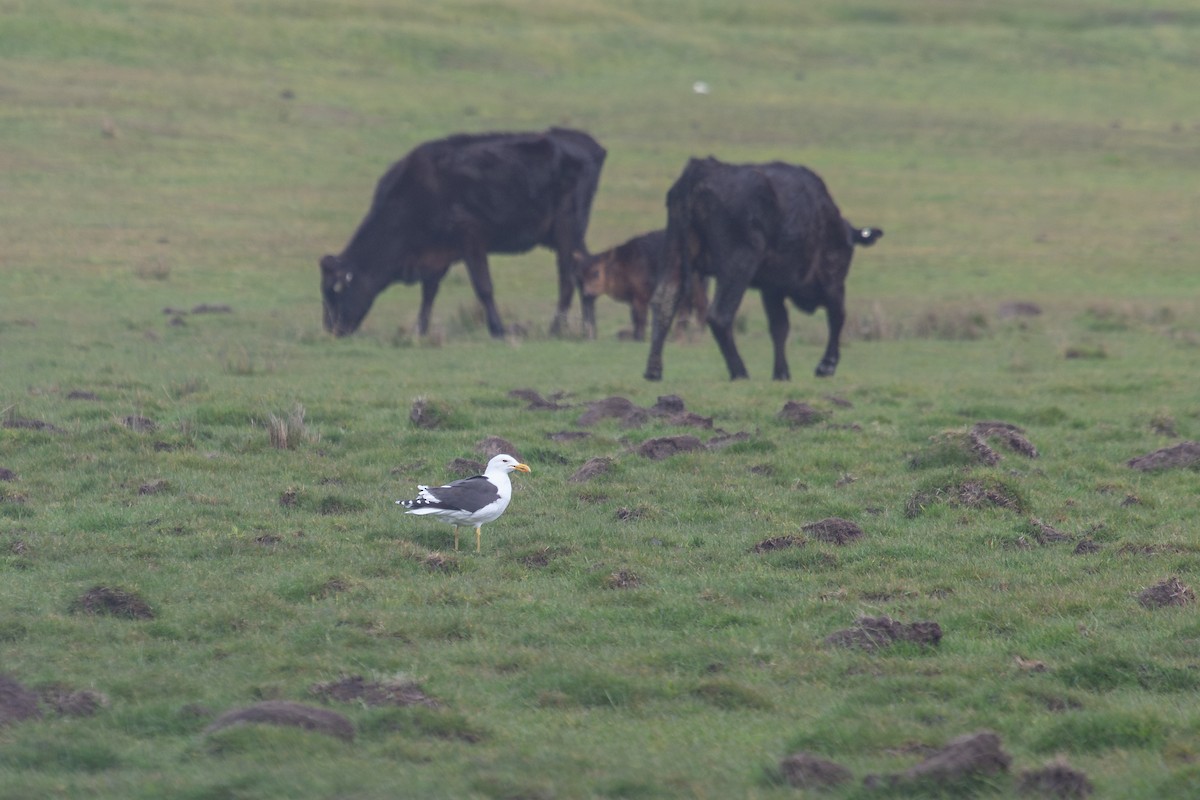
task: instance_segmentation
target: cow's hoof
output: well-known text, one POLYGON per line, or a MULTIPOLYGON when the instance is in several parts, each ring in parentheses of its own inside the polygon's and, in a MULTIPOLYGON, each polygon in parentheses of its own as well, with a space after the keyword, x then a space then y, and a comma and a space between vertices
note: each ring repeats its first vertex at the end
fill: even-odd
POLYGON ((836 363, 830 364, 823 362, 818 365, 815 371, 815 375, 818 377, 829 377, 834 375, 837 367, 836 363))

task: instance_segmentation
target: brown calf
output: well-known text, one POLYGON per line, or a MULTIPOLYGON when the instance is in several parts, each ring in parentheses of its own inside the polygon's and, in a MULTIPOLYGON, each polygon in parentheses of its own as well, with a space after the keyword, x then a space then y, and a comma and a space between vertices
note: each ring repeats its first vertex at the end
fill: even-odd
MULTIPOLYGON (((645 337, 649 306, 666 250, 666 230, 656 230, 635 237, 620 245, 584 259, 582 269, 582 297, 591 300, 604 294, 619 302, 630 304, 634 340, 643 341, 645 337)), ((683 298, 680 309, 681 325, 685 325, 689 312, 694 312, 698 325, 703 325, 708 305, 705 281, 695 280, 690 298, 683 298)))

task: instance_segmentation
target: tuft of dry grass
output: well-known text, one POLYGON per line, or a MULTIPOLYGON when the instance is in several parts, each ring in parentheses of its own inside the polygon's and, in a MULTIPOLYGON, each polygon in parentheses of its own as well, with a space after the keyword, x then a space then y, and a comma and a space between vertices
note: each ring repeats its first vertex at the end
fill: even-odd
POLYGON ((293 449, 303 442, 312 444, 320 441, 320 432, 305 422, 306 410, 302 404, 297 403, 289 413, 285 415, 269 414, 267 421, 267 429, 271 445, 277 449, 293 449))

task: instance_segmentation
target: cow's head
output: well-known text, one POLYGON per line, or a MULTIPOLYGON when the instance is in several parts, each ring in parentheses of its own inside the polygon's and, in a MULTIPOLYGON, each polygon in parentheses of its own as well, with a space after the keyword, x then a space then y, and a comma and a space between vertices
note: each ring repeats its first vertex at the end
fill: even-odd
POLYGON ((338 256, 326 255, 320 260, 321 288, 323 303, 323 320, 325 329, 338 336, 343 336, 354 332, 358 328, 374 300, 374 294, 368 285, 368 281, 363 280, 338 256))

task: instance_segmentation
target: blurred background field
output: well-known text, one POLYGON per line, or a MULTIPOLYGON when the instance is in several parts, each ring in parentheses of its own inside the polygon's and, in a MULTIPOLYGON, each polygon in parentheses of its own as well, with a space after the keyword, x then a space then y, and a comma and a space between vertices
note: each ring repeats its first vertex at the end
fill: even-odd
POLYGON ((1196 469, 1134 472, 1129 458, 1200 437, 1200 225, 1199 11, 1185 2, 760 2, 304 2, 0 0, 0 413, 0 463, 15 479, 0 483, 0 671, 43 692, 58 684, 104 697, 91 717, 57 712, 0 728, 0 797, 794 797, 777 764, 800 748, 846 763, 857 778, 829 796, 860 797, 865 774, 901 771, 957 735, 988 727, 1001 734, 1014 768, 969 790, 1008 797, 1024 771, 1061 757, 1088 774, 1101 797, 1185 796, 1200 789, 1194 605, 1147 611, 1135 595, 1167 577, 1198 583, 1196 469), (419 291, 396 285, 380 296, 359 335, 336 341, 321 331, 317 258, 345 246, 385 168, 421 141, 459 131, 539 129, 552 124, 587 129, 609 150, 587 240, 598 251, 665 223, 663 196, 690 156, 793 161, 816 169, 851 222, 887 231, 850 269, 846 349, 834 380, 810 377, 825 338, 824 316, 793 315, 791 384, 769 382, 770 347, 757 297, 748 294, 737 335, 752 380, 732 384, 707 332, 667 345, 664 383, 643 382, 645 346, 618 341, 628 308, 602 298, 597 341, 547 336, 556 288, 550 252, 491 259, 500 311, 521 334, 491 342, 461 265, 443 283, 428 340, 412 337, 419 291), (424 482, 453 478, 447 466, 493 433, 511 440, 531 465, 505 518, 485 528, 483 557, 447 552, 450 528, 400 516, 391 503, 424 482), (744 442, 654 462, 633 452, 650 437, 696 433, 657 419, 634 429, 609 420, 570 444, 546 438, 577 425, 585 403, 618 394, 645 408, 669 393, 744 442), (225 709, 276 699, 316 703, 348 715, 359 733, 354 743, 266 725, 203 733, 225 709), (871 655, 829 649, 821 641, 862 614, 941 622, 943 644, 871 655), (348 675, 416 680, 441 706, 381 709, 324 700, 312 687, 348 675), (1036 461, 1008 452, 997 467, 970 464, 947 443, 989 418, 1020 425, 1041 453, 1036 461), (831 515, 862 525, 864 541, 752 554, 754 544, 831 515), (78 599, 95 586, 117 586, 146 598, 156 617, 141 621, 79 613, 78 599), (970 477, 1014 492, 1019 509, 913 505, 970 477), (808 402, 823 415, 816 426, 793 427, 776 416, 786 401, 808 402), (563 394, 561 411, 526 412, 515 388, 563 394), (613 472, 583 485, 567 480, 592 455, 614 458, 613 472), (409 419, 418 397, 444 410, 443 425, 425 430, 409 419), (1067 532, 1071 543, 1040 544, 1033 519, 1067 532), (290 447, 272 446, 272 425, 291 419, 290 447))

